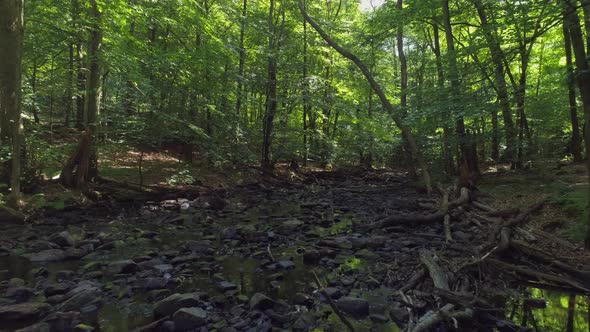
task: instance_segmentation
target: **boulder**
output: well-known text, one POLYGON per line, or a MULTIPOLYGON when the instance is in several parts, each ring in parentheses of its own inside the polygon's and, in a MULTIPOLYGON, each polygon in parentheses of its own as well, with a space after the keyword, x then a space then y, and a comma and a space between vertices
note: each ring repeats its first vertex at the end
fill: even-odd
POLYGON ((122 261, 118 261, 110 263, 107 268, 109 273, 114 274, 132 274, 138 271, 139 267, 134 261, 130 260, 120 260, 122 261))
POLYGON ((62 247, 69 247, 74 246, 74 240, 72 236, 69 232, 65 231, 57 233, 51 235, 48 240, 62 247))
POLYGON ((33 254, 32 253, 29 257, 30 261, 35 262, 50 262, 61 261, 65 260, 67 256, 66 255, 65 251, 60 249, 49 249, 33 254))
POLYGON ((51 331, 51 327, 48 323, 44 322, 34 324, 18 330, 15 331, 17 332, 49 332, 51 331))
POLYGON ((166 316, 171 315, 180 309, 190 307, 194 307, 200 304, 200 295, 193 293, 182 294, 176 293, 156 303, 154 309, 154 315, 158 318, 166 316))
POLYGON ((223 292, 237 289, 237 285, 227 281, 220 281, 217 286, 219 290, 223 292))
POLYGON ((83 284, 69 291, 65 296, 66 300, 61 304, 60 309, 63 311, 80 311, 80 308, 88 306, 92 306, 98 304, 101 300, 101 290, 97 287, 90 284, 83 284))
POLYGON ((303 221, 297 219, 293 219, 285 222, 280 225, 277 230, 277 233, 284 235, 289 235, 296 231, 298 228, 304 225, 303 221))
POLYGON ((51 306, 47 303, 27 302, 28 303, 12 304, 13 305, 0 306, 0 322, 7 324, 19 323, 20 322, 38 319, 42 318, 50 310, 51 306))
POLYGON ((8 288, 6 292, 6 297, 10 299, 16 300, 18 302, 23 302, 29 300, 35 293, 33 289, 26 287, 11 287, 13 288, 8 288))
POLYGON ((250 309, 257 310, 261 310, 261 311, 272 308, 276 302, 271 299, 265 295, 261 293, 255 293, 251 298, 249 302, 250 309))
POLYGON ((18 211, 9 207, 2 205, 0 205, 0 221, 5 223, 20 224, 24 224, 25 220, 25 215, 18 211))
POLYGON ((356 317, 364 317, 369 315, 369 305, 368 301, 360 298, 350 297, 341 297, 336 303, 337 307, 342 311, 356 317))
POLYGON ((189 308, 184 308, 180 309, 174 313, 173 318, 174 323, 176 331, 190 331, 199 328, 207 323, 207 312, 201 308, 195 307, 191 307, 189 308))

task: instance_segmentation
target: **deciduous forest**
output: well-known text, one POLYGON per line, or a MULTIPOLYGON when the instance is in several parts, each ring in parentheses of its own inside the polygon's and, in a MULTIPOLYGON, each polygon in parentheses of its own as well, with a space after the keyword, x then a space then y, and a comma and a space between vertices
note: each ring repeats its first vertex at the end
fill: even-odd
POLYGON ((590 331, 590 13, 589 0, 0 0, 0 331, 573 331, 590 331))

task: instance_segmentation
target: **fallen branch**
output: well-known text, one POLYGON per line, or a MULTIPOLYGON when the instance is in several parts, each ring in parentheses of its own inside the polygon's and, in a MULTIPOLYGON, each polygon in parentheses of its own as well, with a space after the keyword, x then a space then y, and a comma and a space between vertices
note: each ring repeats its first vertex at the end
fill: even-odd
POLYGON ((435 261, 434 256, 431 251, 423 250, 420 253, 420 259, 428 271, 430 276, 433 281, 435 287, 446 290, 450 290, 448 280, 446 275, 442 269, 435 261))
POLYGON ((326 291, 325 290, 320 281, 315 271, 312 271, 314 278, 319 290, 326 299, 327 299, 328 303, 332 309, 344 324, 348 327, 349 331, 354 332, 355 332, 355 328, 354 327, 341 311, 339 310, 337 306, 326 291))
POLYGON ((421 318, 416 325, 410 332, 414 332, 431 331, 433 326, 445 320, 467 319, 472 318, 473 314, 473 309, 468 308, 458 311, 451 312, 455 306, 451 304, 447 304, 435 312, 430 311, 421 318))

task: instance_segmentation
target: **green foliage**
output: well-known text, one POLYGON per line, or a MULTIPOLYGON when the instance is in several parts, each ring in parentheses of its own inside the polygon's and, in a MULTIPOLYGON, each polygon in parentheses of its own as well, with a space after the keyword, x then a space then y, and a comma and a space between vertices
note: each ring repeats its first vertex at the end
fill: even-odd
POLYGON ((578 186, 574 187, 559 186, 555 189, 555 193, 552 197, 552 200, 556 203, 560 205, 562 209, 570 214, 575 222, 568 225, 569 227, 565 229, 566 235, 571 238, 577 241, 581 241, 584 240, 585 231, 587 226, 588 215, 590 210, 588 205, 589 199, 588 188, 578 186))
POLYGON ((190 170, 186 169, 186 170, 179 171, 179 172, 171 176, 166 180, 167 184, 172 186, 185 185, 193 184, 194 183, 196 179, 192 175, 190 170))

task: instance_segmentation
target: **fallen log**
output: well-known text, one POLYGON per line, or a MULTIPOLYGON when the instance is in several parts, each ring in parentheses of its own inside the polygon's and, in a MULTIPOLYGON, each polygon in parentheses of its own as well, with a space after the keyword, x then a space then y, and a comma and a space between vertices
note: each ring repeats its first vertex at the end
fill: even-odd
POLYGON ((433 281, 435 287, 446 290, 450 290, 447 276, 440 266, 436 262, 433 253, 427 250, 422 250, 419 255, 420 256, 420 260, 425 267, 428 271, 430 276, 433 281))
POLYGON ((473 315, 473 310, 469 308, 464 308, 466 309, 456 311, 452 311, 455 306, 451 304, 447 304, 435 312, 431 311, 424 315, 418 322, 410 331, 413 332, 432 331, 432 328, 437 324, 443 321, 447 320, 470 319, 473 315))

